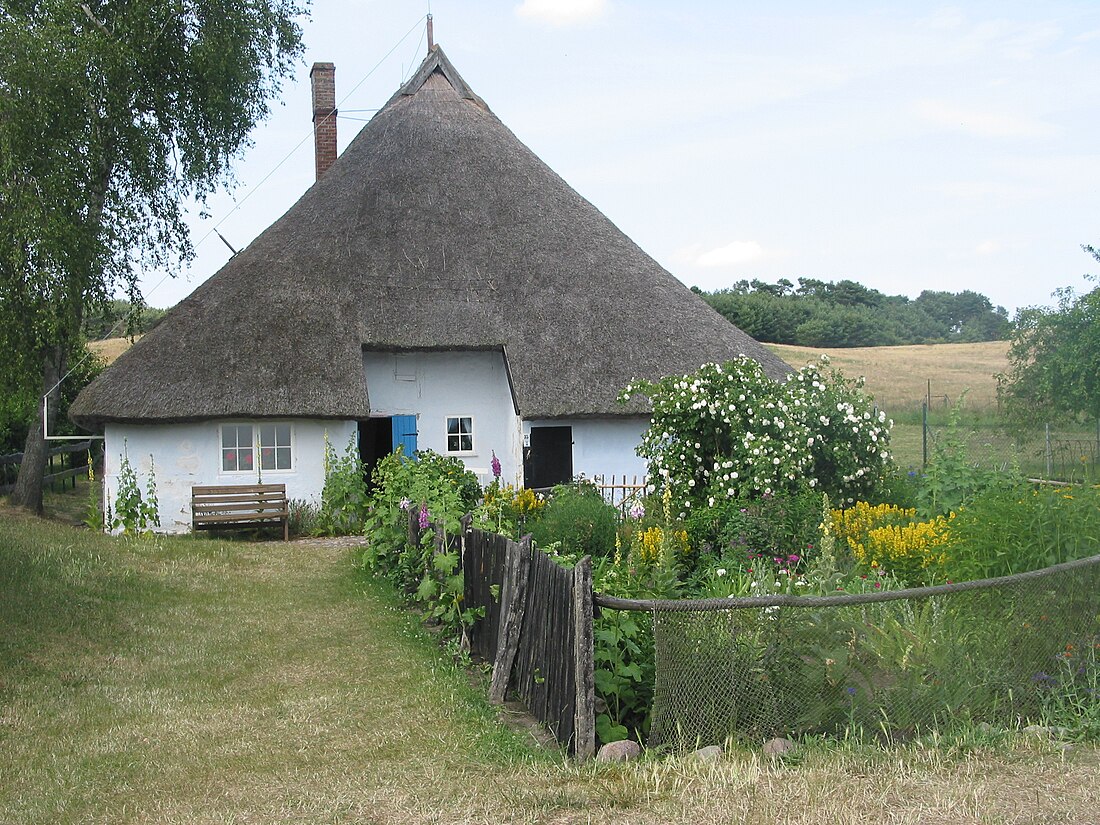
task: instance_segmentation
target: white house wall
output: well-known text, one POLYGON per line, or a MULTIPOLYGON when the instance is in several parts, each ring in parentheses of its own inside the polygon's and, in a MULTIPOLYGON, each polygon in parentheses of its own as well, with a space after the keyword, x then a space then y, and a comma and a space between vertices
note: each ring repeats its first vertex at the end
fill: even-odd
MULTIPOLYGON (((163 425, 109 424, 105 427, 104 479, 112 509, 117 498, 119 469, 124 451, 137 475, 138 483, 144 498, 151 465, 154 469, 162 532, 185 533, 191 530, 191 487, 199 485, 255 484, 261 480, 256 471, 227 473, 222 471, 220 425, 224 423, 257 424, 266 422, 244 418, 192 423, 163 425)), ((262 470, 262 483, 286 483, 288 497, 318 503, 324 484, 324 451, 325 435, 340 454, 357 434, 357 424, 353 421, 292 420, 292 427, 292 470, 262 470)))
POLYGON ((499 351, 431 351, 381 352, 364 350, 364 372, 372 416, 417 415, 417 449, 428 449, 447 456, 446 419, 450 416, 471 416, 474 420, 474 452, 456 456, 486 484, 491 478, 491 459, 494 451, 502 466, 502 480, 518 485, 522 479, 520 421, 516 415, 503 353, 499 351))
POLYGON ((609 480, 612 475, 631 478, 637 476, 640 483, 646 474, 646 463, 634 452, 649 424, 649 419, 644 417, 629 417, 625 418, 600 418, 535 420, 523 422, 523 433, 526 438, 533 427, 546 426, 568 426, 572 428, 573 451, 573 472, 575 476, 583 475, 588 478, 602 476, 609 480))

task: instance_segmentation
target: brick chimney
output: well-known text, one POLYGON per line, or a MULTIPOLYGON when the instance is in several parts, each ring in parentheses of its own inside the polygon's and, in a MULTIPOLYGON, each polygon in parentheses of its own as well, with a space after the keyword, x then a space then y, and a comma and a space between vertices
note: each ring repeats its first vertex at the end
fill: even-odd
POLYGON ((330 62, 315 62, 310 72, 312 95, 316 174, 317 180, 323 175, 337 158, 337 133, 335 99, 334 64, 330 62))

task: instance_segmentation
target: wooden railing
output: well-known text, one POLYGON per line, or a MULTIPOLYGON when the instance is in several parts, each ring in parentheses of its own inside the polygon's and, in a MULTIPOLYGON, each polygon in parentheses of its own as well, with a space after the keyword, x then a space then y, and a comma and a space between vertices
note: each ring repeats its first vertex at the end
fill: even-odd
MULTIPOLYGON (((91 448, 93 442, 89 440, 55 447, 49 450, 47 469, 43 481, 53 489, 58 481, 64 486, 66 481, 70 481, 75 489, 76 478, 87 473, 87 462, 86 455, 91 448), (55 471, 55 461, 60 465, 60 469, 55 471), (70 457, 66 468, 66 456, 70 457)), ((6 494, 13 488, 25 453, 15 453, 0 457, 0 494, 6 494)))

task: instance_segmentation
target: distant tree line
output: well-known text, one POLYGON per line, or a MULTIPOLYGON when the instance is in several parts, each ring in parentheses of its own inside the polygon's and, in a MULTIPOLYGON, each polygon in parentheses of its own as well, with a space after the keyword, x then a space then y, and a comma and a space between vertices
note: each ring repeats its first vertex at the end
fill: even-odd
POLYGON ((143 304, 135 304, 123 299, 114 299, 89 306, 85 311, 83 322, 83 332, 86 339, 91 341, 134 336, 143 334, 153 329, 163 318, 168 310, 150 307, 143 304))
POLYGON ((811 278, 799 278, 796 284, 784 278, 772 285, 756 279, 739 281, 733 287, 708 293, 693 287, 694 291, 730 321, 751 336, 762 342, 820 347, 851 347, 1000 340, 1006 338, 1011 328, 1006 309, 1000 306, 994 307, 986 296, 969 290, 958 293, 925 290, 915 299, 898 295, 890 296, 850 280, 828 282, 811 278))

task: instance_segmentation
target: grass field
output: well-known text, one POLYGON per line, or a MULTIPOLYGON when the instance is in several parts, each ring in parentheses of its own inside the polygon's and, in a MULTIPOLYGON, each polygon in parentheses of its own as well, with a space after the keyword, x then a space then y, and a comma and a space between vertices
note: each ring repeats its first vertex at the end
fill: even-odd
POLYGON ((995 373, 1007 371, 1008 341, 967 344, 950 344, 838 349, 821 349, 780 345, 766 345, 793 367, 798 368, 826 353, 833 364, 848 378, 865 377, 867 390, 873 395, 880 407, 896 418, 916 411, 929 394, 929 383, 933 410, 950 407, 966 392, 966 408, 975 411, 988 412, 997 410, 995 373))
MULTIPOLYGON (((133 341, 128 338, 113 338, 97 341, 92 341, 88 342, 88 349, 103 359, 105 364, 110 364, 115 360, 132 345, 133 341)), ((141 335, 135 337, 134 341, 139 340, 141 335)))
MULTIPOLYGON (((1066 750, 1034 736, 975 732, 967 738, 886 746, 808 743, 778 762, 741 750, 710 764, 687 757, 651 756, 636 764, 576 766, 509 725, 484 700, 484 680, 452 665, 414 616, 402 609, 388 584, 359 574, 352 549, 323 541, 256 543, 185 538, 120 539, 19 515, 0 505, 0 823, 590 823, 983 823, 1095 823, 1100 804, 1100 751, 1086 744, 1066 750)), ((50 511, 72 513, 80 508, 51 496, 50 511)))

